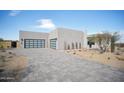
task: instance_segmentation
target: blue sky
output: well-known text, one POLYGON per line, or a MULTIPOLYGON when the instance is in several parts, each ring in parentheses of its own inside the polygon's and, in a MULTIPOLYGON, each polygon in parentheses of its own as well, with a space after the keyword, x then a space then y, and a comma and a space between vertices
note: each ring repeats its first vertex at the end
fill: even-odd
POLYGON ((38 32, 49 32, 54 29, 58 27, 62 27, 75 29, 83 31, 86 30, 88 34, 97 33, 97 32, 106 31, 114 32, 115 31, 121 31, 121 33, 124 33, 124 11, 118 11, 120 10, 114 11, 115 10, 109 11, 111 10, 98 11, 78 10, 80 11, 76 10, 55 10, 57 11, 49 10, 32 10, 19 11, 1 10, 0 13, 0 37, 5 38, 3 39, 18 40, 19 36, 19 30, 33 31, 38 32))

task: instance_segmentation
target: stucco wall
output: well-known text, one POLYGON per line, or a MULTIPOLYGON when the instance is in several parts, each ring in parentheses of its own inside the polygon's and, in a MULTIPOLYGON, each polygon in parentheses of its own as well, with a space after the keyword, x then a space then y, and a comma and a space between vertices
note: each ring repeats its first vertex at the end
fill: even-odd
POLYGON ((48 45, 47 42, 48 44, 48 33, 36 32, 22 31, 20 31, 19 34, 20 36, 19 37, 20 45, 23 49, 24 48, 24 39, 45 39, 45 46, 47 49, 48 45), (23 40, 23 41, 21 40, 22 38, 23 40))
POLYGON ((58 42, 59 38, 58 37, 58 32, 56 28, 55 30, 54 30, 49 33, 48 42, 48 46, 50 49, 50 39, 52 39, 57 38, 56 45, 56 49, 58 49, 58 42))
POLYGON ((11 48, 11 41, 0 41, 0 48, 11 48))
POLYGON ((19 41, 17 41, 16 48, 20 48, 20 44, 19 41))
POLYGON ((71 50, 72 48, 72 42, 74 46, 74 49, 76 49, 76 42, 79 50, 79 43, 81 43, 81 49, 83 47, 84 43, 83 39, 84 41, 84 33, 81 31, 74 30, 70 29, 60 28, 57 29, 58 33, 58 37, 59 41, 58 44, 58 49, 63 49, 61 50, 66 49, 68 49, 68 45, 69 46, 71 50))
POLYGON ((20 34, 19 38, 20 42, 20 46, 23 47, 24 47, 24 39, 45 39, 45 47, 51 48, 50 47, 50 39, 52 39, 57 38, 56 45, 56 49, 63 49, 61 50, 66 49, 68 49, 69 46, 71 50, 72 48, 74 49, 78 48, 77 49, 81 48, 85 46, 84 40, 86 41, 84 32, 71 29, 63 28, 58 28, 48 33, 36 32, 20 31, 19 36, 20 34), (23 41, 21 40, 22 38, 23 40, 23 41), (73 43, 73 47, 72 45, 73 43), (77 44, 77 48, 76 46, 77 44))

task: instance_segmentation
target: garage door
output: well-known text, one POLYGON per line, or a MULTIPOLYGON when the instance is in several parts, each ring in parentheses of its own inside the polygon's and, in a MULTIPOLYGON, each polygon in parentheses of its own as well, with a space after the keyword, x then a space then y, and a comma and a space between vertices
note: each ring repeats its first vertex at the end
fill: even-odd
POLYGON ((25 39, 24 42, 24 48, 45 48, 45 40, 43 39, 25 39))
POLYGON ((56 44, 57 38, 53 38, 55 39, 50 39, 50 48, 56 49, 56 44))

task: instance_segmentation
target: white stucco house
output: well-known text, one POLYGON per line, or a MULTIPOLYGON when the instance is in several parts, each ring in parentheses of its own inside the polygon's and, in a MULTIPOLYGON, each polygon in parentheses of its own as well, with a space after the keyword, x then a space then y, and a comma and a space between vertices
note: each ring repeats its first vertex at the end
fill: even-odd
POLYGON ((56 28, 56 29, 52 31, 49 33, 36 32, 22 31, 19 32, 19 36, 20 46, 23 48, 47 48, 58 49, 62 50, 71 49, 80 49, 84 47, 85 49, 87 46, 87 38, 86 34, 82 31, 75 30, 71 29, 63 28, 56 28))

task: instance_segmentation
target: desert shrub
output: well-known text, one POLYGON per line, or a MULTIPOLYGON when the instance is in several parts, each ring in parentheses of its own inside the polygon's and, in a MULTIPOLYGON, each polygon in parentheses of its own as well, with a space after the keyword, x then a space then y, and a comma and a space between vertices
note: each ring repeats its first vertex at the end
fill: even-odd
POLYGON ((117 46, 117 50, 120 50, 119 46, 118 48, 117 46))
POLYGON ((6 50, 4 48, 0 51, 2 52, 6 52, 6 50))
POLYGON ((73 54, 76 54, 75 50, 74 52, 73 50, 73 54))
POLYGON ((7 52, 10 54, 12 54, 12 52, 7 52))
POLYGON ((103 50, 99 50, 100 55, 101 54, 105 52, 103 50))
POLYGON ((5 56, 0 56, 0 67, 4 67, 6 64, 5 65, 6 59, 5 61, 5 56))
POLYGON ((124 52, 124 49, 120 50, 123 52, 124 52))
POLYGON ((72 54, 77 54, 75 52, 72 54))
POLYGON ((12 55, 16 56, 15 52, 14 54, 13 52, 12 55))
POLYGON ((78 51, 81 52, 81 49, 78 51))
POLYGON ((4 67, 5 65, 5 63, 1 62, 0 63, 0 67, 4 67))
POLYGON ((70 51, 67 51, 68 54, 70 51))
POLYGON ((116 57, 118 60, 123 61, 124 61, 124 58, 122 57, 116 57))
POLYGON ((8 58, 13 58, 13 56, 9 56, 8 58))
POLYGON ((5 56, 1 56, 0 58, 2 62, 5 62, 5 56))
POLYGON ((110 57, 106 58, 109 60, 110 60, 110 57))
POLYGON ((4 69, 0 69, 0 73, 4 71, 4 69))
POLYGON ((3 47, 4 49, 3 45, 0 45, 1 50, 3 47))
POLYGON ((115 55, 121 55, 120 52, 115 52, 115 55))

